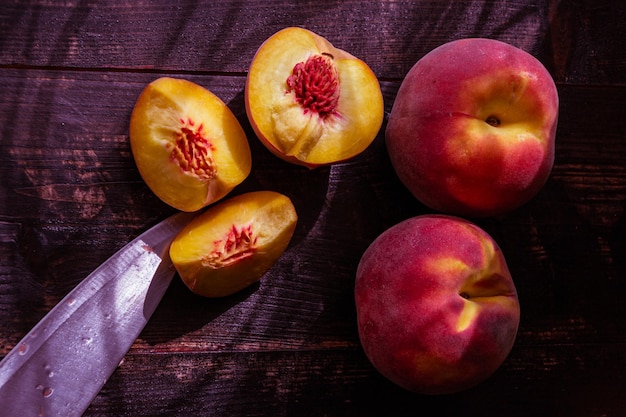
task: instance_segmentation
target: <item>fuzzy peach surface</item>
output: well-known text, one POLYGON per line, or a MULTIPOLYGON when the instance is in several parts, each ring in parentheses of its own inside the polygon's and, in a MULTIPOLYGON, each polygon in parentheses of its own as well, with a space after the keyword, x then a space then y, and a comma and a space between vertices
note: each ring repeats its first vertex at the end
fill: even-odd
POLYGON ((499 214, 513 209, 526 202, 540 190, 549 176, 554 160, 554 143, 558 114, 558 94, 551 76, 542 64, 530 54, 505 43, 489 39, 474 39, 456 40, 436 48, 418 61, 406 76, 399 90, 391 112, 386 131, 386 141, 393 165, 400 179, 418 199, 428 206, 442 212, 466 216, 483 216, 499 214), (496 127, 488 122, 491 117, 499 123, 496 127))
POLYGON ((378 237, 366 251, 358 267, 355 291, 359 334, 364 350, 374 366, 386 377, 408 390, 430 394, 438 394, 459 391, 470 387, 490 376, 502 363, 511 349, 516 336, 520 313, 516 290, 500 249, 486 233, 469 222, 447 216, 420 216, 405 221, 389 229, 378 237))

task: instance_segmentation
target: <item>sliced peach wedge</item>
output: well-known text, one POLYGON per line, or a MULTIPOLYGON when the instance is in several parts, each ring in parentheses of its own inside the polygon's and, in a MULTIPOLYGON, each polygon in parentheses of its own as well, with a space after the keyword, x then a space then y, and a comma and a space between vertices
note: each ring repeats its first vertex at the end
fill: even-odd
POLYGON ((162 77, 148 84, 138 98, 130 118, 130 142, 133 156, 141 176, 151 190, 164 202, 181 211, 196 211, 222 198, 249 175, 251 168, 251 153, 247 137, 236 117, 222 100, 204 87, 187 80, 162 77))
POLYGON ((245 88, 245 104, 247 114, 253 129, 263 144, 275 155, 289 162, 313 168, 349 159, 363 152, 375 138, 381 128, 384 112, 384 103, 378 79, 366 63, 352 55, 335 47, 326 39, 304 28, 288 27, 274 34, 259 47, 250 65, 245 88))
POLYGON ((224 200, 209 208, 197 217, 180 232, 170 246, 170 257, 183 282, 196 294, 211 298, 227 296, 237 292, 260 280, 265 273, 270 269, 285 251, 292 237, 297 221, 296 211, 290 199, 281 193, 270 191, 253 191, 224 200))

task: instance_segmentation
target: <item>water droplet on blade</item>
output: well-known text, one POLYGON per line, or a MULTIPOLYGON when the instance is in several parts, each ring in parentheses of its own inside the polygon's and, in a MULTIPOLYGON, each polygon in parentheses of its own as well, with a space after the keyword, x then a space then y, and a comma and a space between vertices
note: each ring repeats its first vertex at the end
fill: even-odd
POLYGON ((51 366, 49 364, 45 364, 44 366, 44 370, 48 376, 50 378, 54 376, 54 372, 51 370, 51 366))

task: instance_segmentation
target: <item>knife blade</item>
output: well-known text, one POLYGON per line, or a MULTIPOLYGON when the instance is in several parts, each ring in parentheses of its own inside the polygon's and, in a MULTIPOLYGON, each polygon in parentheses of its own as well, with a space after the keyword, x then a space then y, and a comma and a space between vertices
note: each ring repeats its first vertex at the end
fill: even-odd
POLYGON ((8 416, 79 416, 83 414, 139 335, 166 291, 175 273, 168 254, 171 241, 195 215, 194 213, 178 213, 157 224, 127 244, 91 273, 59 302, 0 362, 0 414, 8 416))

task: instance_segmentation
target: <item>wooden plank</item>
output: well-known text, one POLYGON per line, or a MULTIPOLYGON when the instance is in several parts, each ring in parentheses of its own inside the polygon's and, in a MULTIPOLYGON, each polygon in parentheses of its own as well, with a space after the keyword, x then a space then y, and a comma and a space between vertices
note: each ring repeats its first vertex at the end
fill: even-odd
POLYGON ((526 417, 530 415, 571 416, 595 415, 620 415, 626 405, 622 392, 625 387, 623 344, 583 346, 563 345, 552 347, 523 347, 515 349, 502 367, 487 381, 466 392, 443 396, 422 396, 399 389, 386 380, 371 367, 360 350, 352 348, 344 349, 285 351, 234 352, 224 351, 219 354, 205 353, 128 355, 87 411, 86 416, 223 415, 269 416, 412 416, 416 414, 429 416, 486 415, 504 415, 512 417, 526 417))
POLYGON ((259 45, 270 35, 286 26, 303 26, 328 37, 331 42, 361 58, 383 79, 403 77, 415 61, 438 45, 457 38, 478 36, 494 38, 513 44, 538 56, 553 72, 557 81, 619 84, 626 82, 626 32, 623 23, 626 19, 626 6, 619 0, 601 2, 529 2, 514 0, 477 2, 468 0, 449 2, 433 1, 393 1, 371 2, 354 1, 311 3, 266 0, 250 2, 159 3, 129 2, 58 2, 36 1, 25 5, 18 1, 4 2, 0 8, 0 66, 34 66, 147 70, 151 69, 181 72, 224 73, 245 73, 259 45))
POLYGON ((291 196, 299 213, 299 223, 288 251, 259 284, 226 299, 210 300, 195 296, 176 278, 152 318, 85 416, 225 415, 266 416, 534 416, 620 416, 626 408, 626 305, 623 301, 626 290, 626 116, 623 104, 626 86, 626 3, 619 1, 446 1, 428 0, 312 2, 271 1, 227 2, 132 2, 9 0, 0 3, 0 318, 0 358, 79 281, 134 236, 174 211, 152 195, 136 171, 128 143, 128 121, 136 98, 145 84, 162 75, 184 77, 211 89, 229 105, 248 134, 253 153, 253 173, 234 193, 270 188, 291 196), (523 316, 513 351, 493 377, 469 391, 441 397, 418 396, 399 389, 376 372, 364 356, 357 336, 353 296, 354 274, 362 252, 381 231, 407 217, 430 212, 401 187, 388 161, 382 129, 371 148, 351 161, 311 171, 279 161, 256 140, 245 114, 243 94, 246 72, 256 49, 269 35, 289 25, 305 26, 366 61, 381 79, 387 114, 390 110, 401 79, 417 59, 445 41, 470 36, 494 37, 528 50, 543 61, 557 80, 561 103, 555 166, 548 183, 530 203, 504 216, 474 220, 493 235, 503 249, 519 292, 523 316))
MULTIPOLYGON (((5 203, 0 208, 3 260, 0 272, 8 292, 0 297, 0 318, 9 325, 0 329, 5 354, 33 324, 87 274, 138 233, 173 211, 153 196, 136 171, 127 140, 128 119, 138 93, 159 74, 0 69, 3 90, 9 99, 0 104, 0 124, 7 130, 0 154, 1 195, 5 203)), ((291 349, 326 346, 353 347, 357 342, 353 327, 352 290, 354 271, 364 248, 384 229, 409 216, 428 212, 401 187, 387 159, 382 132, 366 153, 346 163, 311 171, 279 161, 259 144, 246 120, 242 94, 245 76, 193 76, 187 77, 213 90, 229 104, 245 128, 253 148, 254 172, 236 193, 257 189, 275 189, 292 196, 301 218, 290 249, 260 286, 240 297, 216 303, 193 297, 179 282, 173 285, 134 349, 140 352, 152 349, 189 351, 229 349, 291 349)), ((582 87, 559 86, 565 107, 559 125, 557 159, 552 178, 534 201, 514 212, 499 218, 475 220, 496 238, 504 250, 521 295, 524 315, 519 338, 525 343, 558 343, 565 336, 569 342, 624 341, 626 309, 622 303, 625 247, 623 214, 626 198, 622 107, 623 87, 582 87), (582 111, 591 102, 595 112, 582 111)), ((389 112, 399 83, 383 81, 386 108, 389 112)))

